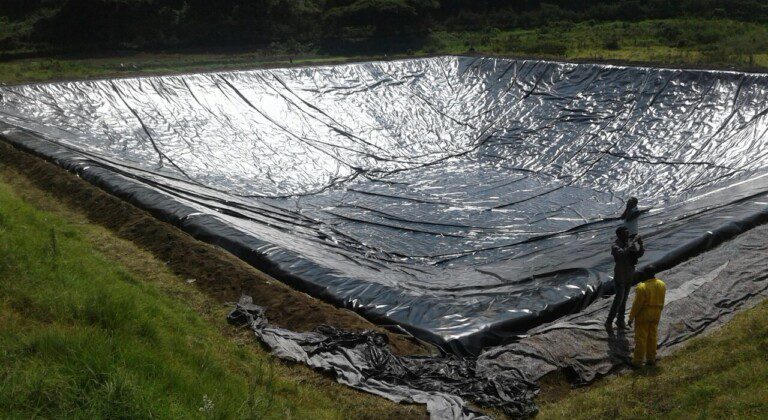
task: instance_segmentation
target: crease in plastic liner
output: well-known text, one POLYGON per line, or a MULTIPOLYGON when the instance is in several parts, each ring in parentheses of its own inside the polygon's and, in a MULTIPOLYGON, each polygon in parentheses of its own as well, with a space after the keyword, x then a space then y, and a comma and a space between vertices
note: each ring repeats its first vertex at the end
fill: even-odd
POLYGON ((354 309, 375 322, 395 324, 453 354, 479 354, 482 349, 510 342, 530 329, 586 307, 611 288, 610 245, 626 198, 637 195, 645 212, 639 222, 648 250, 641 264, 654 262, 666 270, 767 220, 768 123, 765 105, 768 75, 731 72, 662 69, 465 57, 434 58, 307 68, 262 70, 11 86, 0 87, 0 128, 6 141, 51 160, 201 239, 220 246, 292 286, 333 303, 354 309))
MULTIPOLYGON (((259 339, 267 345, 276 357, 305 364, 334 374, 339 382, 395 401, 426 404, 432 419, 465 419, 483 415, 467 407, 467 400, 486 408, 493 407, 515 418, 530 417, 538 411, 534 399, 538 391, 537 383, 546 375, 560 371, 572 382, 585 385, 600 377, 630 367, 633 331, 606 331, 603 324, 613 299, 603 299, 584 311, 536 328, 513 343, 488 349, 476 358, 461 358, 450 355, 439 357, 395 357, 388 349, 385 335, 371 331, 361 332, 343 331, 323 325, 308 333, 297 333, 269 325, 262 308, 255 305, 250 297, 244 295, 229 316, 229 322, 236 325, 249 325, 259 339)), ((751 307, 768 297, 768 243, 765 239, 768 226, 761 226, 719 247, 658 274, 668 285, 667 297, 659 326, 659 356, 664 357, 687 340, 725 323, 737 312, 751 307)))

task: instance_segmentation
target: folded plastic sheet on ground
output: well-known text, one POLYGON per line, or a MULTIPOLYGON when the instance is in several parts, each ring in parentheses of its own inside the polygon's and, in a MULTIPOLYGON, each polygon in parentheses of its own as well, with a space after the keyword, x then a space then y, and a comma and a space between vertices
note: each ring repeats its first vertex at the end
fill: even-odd
POLYGON ((340 383, 401 403, 414 403, 425 404, 432 419, 478 420, 490 418, 468 406, 463 398, 485 407, 494 407, 514 418, 525 418, 537 413, 533 398, 538 390, 536 385, 520 379, 501 375, 492 378, 476 374, 476 362, 473 358, 413 356, 397 356, 390 352, 385 335, 371 331, 361 332, 344 331, 328 326, 320 326, 310 332, 295 332, 270 325, 262 307, 253 304, 251 296, 243 296, 227 319, 231 324, 251 327, 258 338, 272 350, 272 354, 282 359, 304 364, 333 374, 340 383))
MULTIPOLYGON (((485 350, 478 358, 436 357, 403 357, 393 355, 387 348, 384 335, 371 332, 352 332, 323 327, 308 333, 297 333, 269 325, 263 311, 245 296, 230 315, 230 322, 237 325, 249 325, 275 356, 331 372, 340 382, 394 401, 426 404, 432 419, 473 419, 483 416, 467 406, 467 400, 483 407, 494 407, 514 418, 526 418, 538 412, 533 400, 537 392, 536 384, 543 376, 560 371, 575 384, 587 384, 602 376, 630 367, 633 331, 606 331, 604 324, 611 302, 610 298, 594 303, 588 310, 536 328, 513 343, 485 350)), ((768 226, 761 226, 716 249, 659 274, 668 286, 665 306, 659 326, 659 357, 665 356, 687 340, 724 323, 739 311, 753 306, 768 297, 768 226)), ((658 368, 664 370, 667 363, 662 360, 658 368)))

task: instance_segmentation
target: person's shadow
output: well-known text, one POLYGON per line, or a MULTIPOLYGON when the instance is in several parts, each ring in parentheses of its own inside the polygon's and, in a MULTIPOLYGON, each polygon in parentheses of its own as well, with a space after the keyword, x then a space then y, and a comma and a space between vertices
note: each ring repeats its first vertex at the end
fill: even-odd
POLYGON ((620 329, 616 331, 610 330, 608 332, 608 344, 609 348, 608 353, 610 358, 617 364, 627 364, 631 365, 632 360, 631 357, 628 339, 627 339, 625 330, 620 329))
MULTIPOLYGON (((609 347, 608 354, 614 366, 614 368, 624 366, 632 366, 632 352, 630 348, 628 339, 624 330, 615 331, 611 330, 608 333, 608 341, 609 347)), ((646 365, 639 368, 634 369, 636 374, 647 376, 654 376, 658 375, 660 371, 657 365, 650 366, 646 365)))

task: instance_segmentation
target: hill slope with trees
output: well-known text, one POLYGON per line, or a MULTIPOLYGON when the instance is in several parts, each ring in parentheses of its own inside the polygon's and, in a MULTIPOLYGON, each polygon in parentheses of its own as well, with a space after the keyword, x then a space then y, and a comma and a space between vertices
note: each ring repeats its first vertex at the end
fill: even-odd
POLYGON ((650 19, 725 19, 762 24, 768 21, 768 3, 752 0, 613 1, 593 0, 506 1, 502 0, 262 0, 58 0, 3 0, 0 4, 0 52, 7 54, 129 50, 204 48, 208 47, 249 49, 273 47, 289 51, 342 49, 372 52, 402 51, 421 48, 435 32, 455 32, 541 28, 555 24, 614 21, 637 22, 650 19))

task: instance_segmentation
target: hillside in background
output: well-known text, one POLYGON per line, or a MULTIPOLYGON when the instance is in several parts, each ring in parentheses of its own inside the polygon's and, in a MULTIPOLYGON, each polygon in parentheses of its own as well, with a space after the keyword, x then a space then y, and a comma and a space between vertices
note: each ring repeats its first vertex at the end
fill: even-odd
MULTIPOLYGON (((542 52, 558 55, 568 47, 566 40, 549 35, 575 24, 597 25, 603 22, 635 22, 664 19, 703 20, 749 22, 726 30, 719 25, 704 25, 690 34, 674 25, 660 28, 656 31, 670 47, 682 48, 704 45, 713 50, 723 49, 723 39, 735 38, 749 50, 759 52, 765 49, 768 41, 763 23, 768 22, 768 4, 753 0, 616 1, 596 0, 505 1, 501 0, 240 0, 14 0, 3 0, 0 4, 0 53, 9 56, 91 51, 228 48, 259 50, 274 54, 345 54, 402 53, 439 48, 447 33, 460 37, 465 33, 478 33, 489 37, 512 30, 543 30, 532 44, 515 37, 506 37, 494 49, 542 52)), ((615 31, 599 31, 602 46, 618 48, 621 37, 615 31)), ((476 49, 481 40, 464 42, 465 49, 476 49)))

